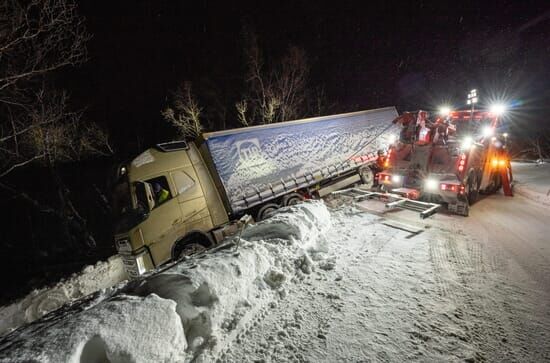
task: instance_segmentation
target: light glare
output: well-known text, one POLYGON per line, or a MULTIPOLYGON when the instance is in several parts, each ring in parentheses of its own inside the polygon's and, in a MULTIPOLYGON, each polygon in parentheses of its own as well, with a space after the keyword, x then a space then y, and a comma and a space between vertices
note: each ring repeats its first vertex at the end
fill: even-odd
POLYGON ((441 107, 439 111, 440 115, 444 116, 448 116, 450 114, 451 110, 451 108, 447 106, 442 106, 444 107, 441 107))
POLYGON ((464 150, 466 150, 470 149, 473 144, 473 140, 472 137, 468 136, 464 138, 461 144, 461 148, 464 150))
POLYGON ((488 126, 487 126, 483 128, 482 133, 484 137, 489 137, 493 135, 494 133, 494 129, 492 127, 488 126))
POLYGON ((506 106, 503 104, 494 104, 490 106, 490 112, 495 114, 498 115, 502 115, 506 110, 506 106))
POLYGON ((425 189, 428 190, 436 190, 438 186, 438 181, 434 179, 428 178, 430 179, 426 179, 425 184, 425 189))

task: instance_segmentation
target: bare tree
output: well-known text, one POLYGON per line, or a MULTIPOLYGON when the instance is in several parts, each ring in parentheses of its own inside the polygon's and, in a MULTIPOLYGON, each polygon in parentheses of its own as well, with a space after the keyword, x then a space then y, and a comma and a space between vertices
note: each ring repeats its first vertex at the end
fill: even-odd
MULTIPOLYGON (((84 19, 78 16, 76 4, 70 0, 32 0, 28 1, 8 0, 3 0, 0 7, 0 90, 14 88, 20 83, 51 72, 66 66, 72 66, 80 64, 86 60, 87 56, 85 44, 90 37, 85 31, 84 19)), ((3 99, 2 102, 9 102, 9 99, 3 99)))
POLYGON ((186 137, 195 138, 199 136, 203 130, 201 119, 202 110, 192 93, 190 82, 184 82, 183 86, 177 89, 172 98, 173 105, 164 109, 161 113, 166 120, 176 127, 181 137, 186 137))
POLYGON ((279 102, 279 110, 278 121, 290 120, 298 118, 305 113, 306 99, 306 83, 309 70, 307 63, 307 59, 304 50, 295 46, 291 46, 286 54, 282 59, 278 67, 273 74, 276 97, 279 102))
MULTIPOLYGON (((306 113, 305 107, 307 95, 305 87, 309 70, 305 53, 301 48, 291 46, 285 56, 271 67, 266 67, 265 63, 258 44, 257 36, 252 32, 244 31, 245 43, 245 57, 247 69, 245 80, 247 88, 244 98, 250 109, 247 125, 254 122, 264 124, 289 120, 300 117, 306 113)), ((238 107, 236 112, 240 115, 238 107)))
MULTIPOLYGON (((0 7, 0 155, 3 159, 0 163, 0 177, 4 177, 18 168, 36 161, 45 161, 46 156, 51 161, 55 161, 80 157, 86 149, 83 144, 78 146, 80 152, 76 152, 74 139, 70 132, 81 132, 75 125, 81 115, 67 110, 67 93, 57 93, 47 86, 48 78, 53 72, 64 67, 79 65, 87 59, 85 43, 90 37, 85 30, 82 18, 78 16, 75 2, 68 0, 34 0, 22 2, 15 0, 3 0, 0 7)), ((98 146, 96 141, 90 141, 92 145, 98 146)))
POLYGON ((86 31, 83 18, 78 15, 75 0, 2 0, 0 4, 0 187, 8 191, 15 198, 22 198, 41 211, 52 213, 58 216, 69 232, 69 225, 78 226, 91 246, 95 243, 86 227, 86 222, 80 215, 72 203, 69 190, 63 182, 57 170, 58 163, 77 160, 89 155, 113 153, 106 134, 97 125, 82 121, 82 112, 70 111, 67 92, 56 90, 51 81, 56 72, 66 67, 78 66, 87 60, 86 42, 91 38, 86 31), (46 206, 23 191, 4 180, 13 172, 31 163, 41 163, 47 166, 57 190, 59 204, 54 207, 46 206))
POLYGON ((309 93, 308 102, 308 114, 312 116, 320 116, 329 114, 336 105, 334 104, 329 104, 327 96, 324 87, 316 87, 311 95, 309 93))
POLYGON ((522 154, 533 155, 539 160, 543 161, 542 160, 550 158, 550 135, 544 134, 538 136, 530 137, 527 140, 526 145, 521 151, 522 154))
POLYGON ((237 111, 238 119, 239 123, 246 127, 249 126, 249 121, 247 115, 248 104, 246 100, 243 99, 236 103, 235 106, 237 111))

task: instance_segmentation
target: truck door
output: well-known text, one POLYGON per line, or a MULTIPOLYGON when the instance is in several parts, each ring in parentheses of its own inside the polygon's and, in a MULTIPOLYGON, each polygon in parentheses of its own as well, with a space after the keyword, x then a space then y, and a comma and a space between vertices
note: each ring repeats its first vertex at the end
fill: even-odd
POLYGON ((136 182, 136 193, 143 184, 147 196, 147 200, 150 206, 148 216, 141 224, 140 227, 144 243, 148 246, 153 258, 154 262, 157 266, 166 261, 171 257, 171 246, 176 237, 175 225, 181 220, 181 212, 176 198, 174 198, 174 192, 168 182, 167 176, 159 176, 145 181, 145 183, 136 182))
POLYGON ((169 173, 174 185, 181 214, 181 219, 176 223, 175 227, 180 237, 192 230, 209 231, 213 226, 210 216, 202 186, 195 172, 194 168, 191 165, 169 173))

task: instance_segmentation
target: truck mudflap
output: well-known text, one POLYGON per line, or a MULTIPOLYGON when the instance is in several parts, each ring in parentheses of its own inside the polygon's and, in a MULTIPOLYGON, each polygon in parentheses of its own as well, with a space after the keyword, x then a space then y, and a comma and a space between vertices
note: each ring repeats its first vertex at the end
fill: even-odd
POLYGON ((441 208, 441 204, 420 201, 407 198, 397 194, 377 192, 367 190, 359 188, 350 188, 331 193, 334 195, 342 195, 353 198, 354 201, 359 202, 365 200, 375 199, 384 202, 387 210, 398 209, 404 209, 418 212, 421 219, 429 217, 437 212, 441 208))

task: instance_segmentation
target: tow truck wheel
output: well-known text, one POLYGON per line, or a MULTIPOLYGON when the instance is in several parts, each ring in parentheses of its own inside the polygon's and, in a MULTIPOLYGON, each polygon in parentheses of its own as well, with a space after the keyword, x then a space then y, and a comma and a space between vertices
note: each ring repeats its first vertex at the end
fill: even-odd
POLYGON ((261 221, 268 218, 272 216, 276 210, 280 207, 278 204, 272 203, 268 203, 259 208, 259 209, 256 215, 256 219, 257 221, 261 221))
POLYGON ((501 187, 500 175, 497 173, 493 173, 491 177, 491 182, 490 186, 486 189, 486 193, 489 194, 496 193, 501 187))
POLYGON ((468 201, 471 206, 473 204, 477 201, 479 193, 479 186, 478 179, 475 174, 472 173, 468 179, 467 186, 467 193, 468 201))
POLYGON ((465 202, 460 205, 458 209, 458 214, 464 216, 464 217, 468 217, 469 215, 469 207, 468 203, 465 202))

